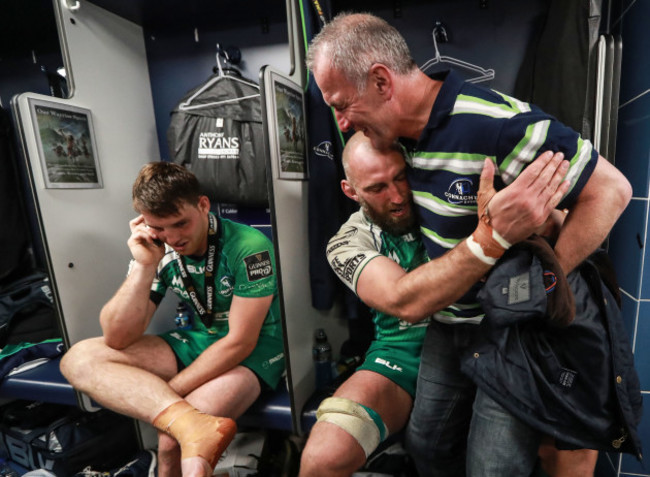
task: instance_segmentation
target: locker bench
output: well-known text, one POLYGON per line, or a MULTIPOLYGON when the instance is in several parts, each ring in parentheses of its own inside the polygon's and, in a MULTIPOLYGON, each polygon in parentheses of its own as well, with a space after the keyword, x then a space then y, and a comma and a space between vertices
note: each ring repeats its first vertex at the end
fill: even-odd
MULTIPOLYGON (((6 378, 0 382, 0 399, 21 399, 76 406, 78 405, 76 394, 73 388, 62 375, 59 369, 59 359, 55 359, 34 368, 6 378)), ((290 397, 285 385, 282 382, 277 391, 264 393, 238 421, 239 426, 244 426, 287 431, 292 432, 292 423, 290 397)))

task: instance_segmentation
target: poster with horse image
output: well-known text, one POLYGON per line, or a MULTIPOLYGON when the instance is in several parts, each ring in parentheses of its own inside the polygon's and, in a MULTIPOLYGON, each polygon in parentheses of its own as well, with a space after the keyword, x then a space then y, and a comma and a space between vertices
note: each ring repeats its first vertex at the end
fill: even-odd
POLYGON ((266 79, 264 85, 267 115, 269 122, 270 144, 272 156, 278 163, 278 175, 280 179, 303 180, 308 180, 307 151, 304 102, 302 90, 298 85, 280 73, 269 69, 265 74, 266 79))
POLYGON ((102 183, 93 130, 91 112, 83 108, 45 100, 30 99, 30 106, 44 178, 46 188, 102 188, 102 183))

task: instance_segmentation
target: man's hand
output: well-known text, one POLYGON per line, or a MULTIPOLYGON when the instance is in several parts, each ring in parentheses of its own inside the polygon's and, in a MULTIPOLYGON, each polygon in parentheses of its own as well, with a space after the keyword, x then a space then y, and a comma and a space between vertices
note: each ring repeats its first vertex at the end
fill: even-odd
POLYGON ((516 178, 514 182, 499 192, 495 191, 493 185, 495 166, 491 160, 486 159, 481 176, 478 198, 479 206, 479 218, 485 215, 494 230, 509 243, 513 244, 525 239, 543 225, 548 217, 568 191, 570 185, 569 181, 563 180, 569 168, 569 162, 564 160, 563 154, 546 151, 535 160, 516 178))
POLYGON ((145 225, 143 216, 141 215, 128 222, 131 230, 131 235, 127 243, 135 261, 142 265, 157 265, 163 257, 165 252, 165 247, 158 239, 154 232, 145 225))

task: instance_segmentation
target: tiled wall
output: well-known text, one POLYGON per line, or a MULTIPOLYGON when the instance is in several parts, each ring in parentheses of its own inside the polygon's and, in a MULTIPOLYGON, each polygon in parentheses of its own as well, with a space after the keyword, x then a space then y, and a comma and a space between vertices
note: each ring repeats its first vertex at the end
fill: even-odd
POLYGON ((626 176, 633 186, 633 199, 612 232, 610 243, 610 253, 616 266, 620 284, 625 296, 623 302, 623 317, 632 342, 644 400, 644 415, 639 428, 646 463, 642 464, 629 454, 621 457, 617 455, 602 456, 599 466, 600 473, 604 476, 650 476, 650 400, 650 256, 647 249, 649 204, 650 138, 650 56, 650 0, 623 0, 622 18, 616 20, 623 36, 623 54, 616 161, 616 165, 626 176))

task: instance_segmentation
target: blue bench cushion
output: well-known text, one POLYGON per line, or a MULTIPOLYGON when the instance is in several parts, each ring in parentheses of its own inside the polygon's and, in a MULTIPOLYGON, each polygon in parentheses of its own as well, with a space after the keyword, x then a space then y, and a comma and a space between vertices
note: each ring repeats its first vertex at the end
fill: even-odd
MULTIPOLYGON (((60 356, 36 367, 3 379, 0 383, 0 398, 9 399, 22 399, 78 406, 76 392, 63 376, 59 369, 60 356)), ((275 392, 270 391, 263 394, 237 422, 242 426, 289 431, 293 431, 290 398, 286 387, 283 382, 275 392)))

